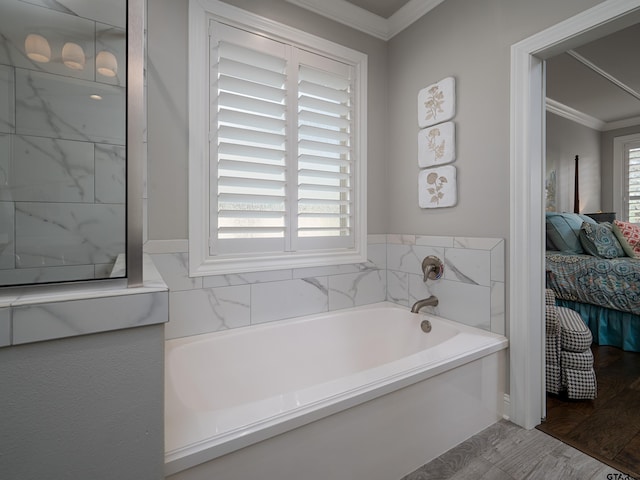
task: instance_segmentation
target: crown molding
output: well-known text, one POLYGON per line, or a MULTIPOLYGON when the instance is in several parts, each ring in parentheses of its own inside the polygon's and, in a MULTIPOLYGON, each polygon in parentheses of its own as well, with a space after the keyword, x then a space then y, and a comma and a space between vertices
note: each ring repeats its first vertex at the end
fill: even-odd
POLYGON ((606 123, 596 118, 549 98, 546 98, 546 110, 549 112, 595 130, 602 131, 605 129, 606 123))
POLYGON ((330 19, 384 40, 388 40, 388 29, 387 20, 366 10, 344 0, 287 0, 288 2, 316 13, 330 19))
POLYGON ((290 3, 356 29, 380 39, 387 41, 444 1, 445 0, 411 0, 388 19, 384 18, 344 0, 285 0, 290 3))
POLYGON ((388 36, 387 40, 399 33, 414 22, 439 5, 445 1, 443 0, 410 0, 387 20, 388 26, 388 36))
POLYGON ((568 50, 566 53, 588 68, 601 76, 611 83, 640 101, 640 93, 624 83, 614 76, 607 72, 585 57, 581 55, 574 50, 568 50))
POLYGON ((640 116, 609 122, 605 122, 552 99, 546 97, 546 110, 549 112, 585 126, 592 129, 600 131, 610 131, 640 125, 640 116))
POLYGON ((640 116, 636 116, 638 117, 633 117, 626 119, 606 123, 602 131, 608 131, 615 130, 623 128, 636 126, 640 125, 640 116))

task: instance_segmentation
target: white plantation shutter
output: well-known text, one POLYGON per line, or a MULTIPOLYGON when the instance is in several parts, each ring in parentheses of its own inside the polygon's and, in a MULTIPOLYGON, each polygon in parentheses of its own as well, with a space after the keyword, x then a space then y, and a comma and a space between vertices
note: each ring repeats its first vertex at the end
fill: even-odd
POLYGON ((626 182, 625 181, 626 195, 628 212, 628 221, 632 223, 640 224, 640 144, 636 144, 631 146, 627 149, 626 182))
POLYGON ((271 253, 293 254, 300 251, 354 248, 354 225, 355 171, 353 149, 353 66, 212 20, 210 40, 211 61, 210 78, 211 91, 210 120, 210 254, 256 256, 271 253))
POLYGON ((216 253, 236 253, 252 250, 259 239, 261 249, 276 251, 284 248, 287 212, 286 143, 287 106, 285 45, 212 21, 211 50, 211 84, 212 88, 211 123, 211 150, 212 194, 210 198, 212 250, 216 253))
POLYGON ((352 151, 352 122, 353 114, 351 92, 352 88, 351 67, 307 52, 300 52, 298 70, 298 183, 297 233, 299 246, 309 248, 326 246, 347 248, 353 245, 353 225, 354 171, 352 151))

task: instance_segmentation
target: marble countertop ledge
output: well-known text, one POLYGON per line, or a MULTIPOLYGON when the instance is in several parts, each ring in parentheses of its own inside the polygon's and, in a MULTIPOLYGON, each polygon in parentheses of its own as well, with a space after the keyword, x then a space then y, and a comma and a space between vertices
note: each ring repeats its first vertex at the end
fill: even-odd
MULTIPOLYGON (((126 279, 112 280, 98 280, 80 284, 71 283, 55 285, 20 287, 9 287, 0 292, 0 308, 75 300, 102 298, 168 291, 168 288, 148 254, 144 254, 143 259, 143 287, 128 288, 126 279)), ((120 270, 122 263, 120 257, 113 268, 120 270)))
MULTIPOLYGON (((71 284, 55 286, 8 289, 0 295, 0 347, 45 341, 150 325, 166 323, 168 319, 168 289, 149 256, 145 255, 143 263, 143 287, 126 288, 126 279, 116 280, 110 283, 99 281, 82 284, 71 284)), ((114 267, 115 277, 122 271, 124 264, 121 259, 114 267)))

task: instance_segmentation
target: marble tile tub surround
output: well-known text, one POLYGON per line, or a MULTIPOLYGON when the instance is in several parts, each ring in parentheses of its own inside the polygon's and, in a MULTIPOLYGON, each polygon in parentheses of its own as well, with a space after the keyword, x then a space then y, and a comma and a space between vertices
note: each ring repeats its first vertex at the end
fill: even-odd
POLYGON ((368 263, 202 277, 188 277, 188 254, 184 252, 151 254, 153 261, 169 287, 170 293, 170 321, 166 327, 166 338, 175 338, 246 326, 304 315, 319 313, 386 301, 410 307, 416 300, 434 294, 440 299, 440 305, 431 311, 445 317, 500 334, 505 334, 504 301, 504 240, 496 238, 474 238, 381 234, 368 236, 368 263), (422 283, 421 260, 428 255, 437 255, 446 263, 443 279, 422 283))
POLYGON ((168 322, 169 308, 168 288, 149 256, 144 254, 143 263, 143 287, 127 288, 124 279, 119 285, 96 282, 86 285, 82 289, 70 286, 62 286, 57 289, 10 288, 0 291, 0 347, 29 343, 161 323, 168 322))
POLYGON ((487 238, 405 235, 387 235, 387 300, 410 307, 418 300, 434 294, 439 300, 439 305, 431 310, 437 315, 472 326, 505 335, 505 283, 504 240, 499 238, 487 238), (433 254, 444 262, 444 272, 441 279, 424 282, 421 267, 422 258, 433 254))
POLYGON ((107 1, 85 6, 63 1, 59 2, 3 2, 0 8, 0 285, 6 285, 104 278, 118 254, 125 252, 125 90, 123 86, 126 78, 125 26, 126 10, 123 1, 107 1), (24 52, 25 36, 29 33, 42 33, 51 47, 51 60, 45 63, 33 61, 24 52), (79 69, 68 68, 61 60, 63 45, 71 41, 80 46, 85 54, 85 65, 79 69), (100 74, 95 67, 97 51, 113 52, 118 63, 117 74, 111 77, 100 74))

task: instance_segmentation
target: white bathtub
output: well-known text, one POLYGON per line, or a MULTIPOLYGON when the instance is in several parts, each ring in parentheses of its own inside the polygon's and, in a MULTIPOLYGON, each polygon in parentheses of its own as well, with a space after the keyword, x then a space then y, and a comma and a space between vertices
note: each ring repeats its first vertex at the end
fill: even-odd
POLYGON ((336 478, 396 480, 501 418, 504 386, 504 354, 507 338, 426 314, 417 315, 388 302, 358 308, 174 340, 166 341, 165 450, 165 473, 173 479, 212 478, 219 480, 240 478, 327 480, 336 478), (433 325, 431 333, 422 333, 419 322, 427 317, 433 325))

